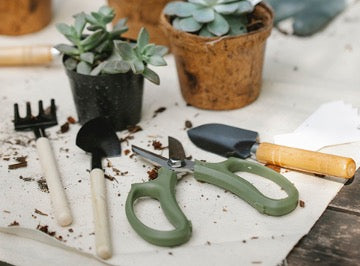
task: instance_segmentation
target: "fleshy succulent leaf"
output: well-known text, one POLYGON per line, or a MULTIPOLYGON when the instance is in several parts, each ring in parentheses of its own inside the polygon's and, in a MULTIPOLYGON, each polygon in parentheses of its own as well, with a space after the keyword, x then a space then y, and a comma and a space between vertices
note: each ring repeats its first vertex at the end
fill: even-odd
POLYGON ((195 32, 199 30, 200 30, 202 25, 198 22, 192 17, 188 17, 180 20, 179 25, 182 30, 188 32, 195 32))
POLYGON ((213 21, 215 17, 215 13, 213 9, 208 7, 203 8, 195 9, 193 13, 193 17, 197 22, 202 23, 207 23, 213 21))
POLYGON ((155 72, 150 69, 146 67, 145 68, 142 74, 143 74, 144 77, 153 83, 157 85, 161 84, 160 83, 160 79, 159 77, 155 72))
POLYGON ((58 51, 62 53, 70 56, 75 55, 79 55, 80 53, 78 49, 76 47, 65 44, 57 44, 59 45, 55 45, 54 48, 58 50, 58 51))
POLYGON ((162 56, 156 55, 154 55, 149 58, 148 63, 155 66, 166 66, 167 64, 165 60, 164 60, 162 56))
POLYGON ((239 7, 239 3, 237 2, 233 3, 225 4, 222 4, 214 6, 214 10, 219 13, 225 15, 229 14, 233 14, 239 7))
POLYGON ((130 69, 130 64, 124 61, 115 60, 111 60, 113 61, 106 61, 102 69, 102 72, 108 74, 125 73, 129 71, 130 69))
POLYGON ((179 17, 188 17, 192 16, 193 10, 197 8, 197 6, 191 3, 187 2, 174 1, 167 4, 164 10, 164 13, 167 15, 175 15, 179 17))
POLYGON ((95 56, 94 53, 90 52, 85 52, 87 53, 83 53, 80 55, 80 59, 91 65, 92 64, 93 64, 95 56))
POLYGON ((78 63, 76 69, 77 73, 83 74, 85 75, 89 75, 91 72, 91 65, 83 61, 82 61, 78 63))
POLYGON ((149 42, 149 34, 145 28, 141 28, 139 33, 138 36, 137 41, 137 45, 139 49, 139 51, 142 51, 144 48, 149 42))
POLYGON ((224 18, 222 15, 215 13, 215 19, 211 23, 207 24, 207 30, 217 36, 221 36, 226 34, 229 31, 230 27, 228 23, 224 18))

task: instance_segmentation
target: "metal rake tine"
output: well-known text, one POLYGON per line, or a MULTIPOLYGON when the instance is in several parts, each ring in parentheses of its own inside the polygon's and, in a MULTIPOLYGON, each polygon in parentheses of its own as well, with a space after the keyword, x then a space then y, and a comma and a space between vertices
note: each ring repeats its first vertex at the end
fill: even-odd
POLYGON ((31 107, 30 102, 26 102, 26 118, 31 118, 32 116, 31 111, 31 107))
POLYGON ((14 121, 15 123, 19 121, 20 120, 19 109, 18 105, 16 102, 14 105, 14 121))
POLYGON ((56 117, 56 110, 55 101, 56 100, 52 99, 51 100, 50 112, 52 116, 56 117))
POLYGON ((41 99, 38 103, 39 112, 39 116, 43 115, 44 113, 43 103, 41 99))

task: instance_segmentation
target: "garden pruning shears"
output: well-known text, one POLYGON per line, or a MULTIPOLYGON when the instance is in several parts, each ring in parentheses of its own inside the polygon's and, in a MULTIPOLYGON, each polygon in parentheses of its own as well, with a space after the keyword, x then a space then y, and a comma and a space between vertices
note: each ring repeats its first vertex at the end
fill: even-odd
POLYGON ((150 243, 161 246, 174 246, 182 244, 186 242, 190 239, 192 231, 191 223, 186 217, 180 208, 175 197, 175 188, 177 181, 177 173, 182 174, 190 172, 194 172, 194 178, 198 181, 209 183, 222 188, 233 193, 248 203, 260 212, 268 215, 277 216, 285 215, 296 208, 298 201, 298 192, 293 184, 280 174, 275 171, 260 164, 236 158, 231 158, 219 163, 209 163, 196 160, 194 161, 186 159, 184 150, 182 144, 174 138, 168 137, 169 159, 136 146, 132 145, 132 151, 157 165, 161 167, 158 172, 158 177, 148 182, 132 184, 126 203, 126 214, 129 221, 134 230, 143 238, 150 243), (137 217, 134 211, 134 204, 136 200, 143 197, 149 197, 158 200, 165 215, 175 229, 168 231, 157 230, 149 227, 142 223, 137 217), (248 181, 235 174, 235 172, 249 172, 263 177, 272 181, 280 186, 287 194, 287 198, 277 199, 273 199, 266 196, 248 181))

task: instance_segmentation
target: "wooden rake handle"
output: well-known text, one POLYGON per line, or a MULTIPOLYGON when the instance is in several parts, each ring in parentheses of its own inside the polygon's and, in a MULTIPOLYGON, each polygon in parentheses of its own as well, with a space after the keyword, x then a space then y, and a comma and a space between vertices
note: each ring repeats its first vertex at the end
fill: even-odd
POLYGON ((53 48, 49 45, 40 45, 36 46, 28 46, 6 47, 0 47, 0 66, 16 66, 37 65, 46 64, 52 61, 53 57, 51 50, 53 48))
POLYGON ((345 178, 350 178, 354 176, 356 169, 356 165, 353 159, 334 155, 300 149, 294 148, 268 143, 260 143, 256 152, 256 159, 263 163, 267 163, 291 169, 324 175, 345 178))

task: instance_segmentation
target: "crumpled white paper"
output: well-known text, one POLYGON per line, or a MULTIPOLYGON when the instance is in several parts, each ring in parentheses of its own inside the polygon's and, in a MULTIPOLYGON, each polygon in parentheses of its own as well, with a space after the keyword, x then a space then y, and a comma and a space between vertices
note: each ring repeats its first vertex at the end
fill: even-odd
POLYGON ((292 147, 316 151, 324 147, 360 141, 360 117, 358 113, 358 109, 354 107, 350 104, 346 104, 342 101, 335 101, 323 104, 310 116, 292 133, 273 136, 276 144, 292 147))

